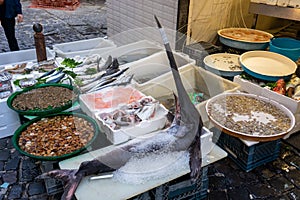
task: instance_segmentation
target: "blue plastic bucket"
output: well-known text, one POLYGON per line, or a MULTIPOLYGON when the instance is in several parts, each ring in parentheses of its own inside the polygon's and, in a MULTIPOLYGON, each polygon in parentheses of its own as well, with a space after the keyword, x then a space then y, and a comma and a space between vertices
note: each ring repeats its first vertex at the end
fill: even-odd
POLYGON ((283 55, 293 60, 293 61, 297 61, 300 56, 300 41, 292 38, 273 38, 270 42, 270 51, 278 53, 283 55))

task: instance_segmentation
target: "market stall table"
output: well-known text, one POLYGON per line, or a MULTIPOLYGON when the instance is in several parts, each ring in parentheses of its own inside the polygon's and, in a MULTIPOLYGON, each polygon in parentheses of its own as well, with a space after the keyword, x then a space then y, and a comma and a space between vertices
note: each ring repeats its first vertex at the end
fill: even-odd
MULTIPOLYGON (((112 178, 107 179, 97 180, 90 181, 88 177, 85 177, 81 182, 76 191, 75 195, 78 200, 82 199, 97 200, 101 196, 102 199, 118 200, 123 199, 127 199, 136 196, 156 187, 189 173, 189 170, 181 171, 164 178, 146 181, 148 182, 144 184, 131 184, 119 182, 112 178)), ((78 168, 81 162, 85 161, 90 160, 98 156, 102 155, 116 147, 112 145, 107 147, 91 152, 74 157, 60 162, 59 165, 61 169, 74 169, 78 168)), ((202 167, 206 166, 219 160, 226 157, 228 154, 216 145, 214 145, 213 149, 207 156, 203 158, 202 167)))

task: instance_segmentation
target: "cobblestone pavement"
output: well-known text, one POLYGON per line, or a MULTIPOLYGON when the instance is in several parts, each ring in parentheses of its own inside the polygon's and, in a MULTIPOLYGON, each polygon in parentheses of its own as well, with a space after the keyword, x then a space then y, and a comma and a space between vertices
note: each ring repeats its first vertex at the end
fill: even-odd
MULTIPOLYGON (((207 199, 216 200, 230 199, 234 200, 263 199, 271 200, 275 199, 288 200, 295 200, 300 199, 300 168, 299 133, 286 141, 282 141, 280 155, 276 160, 258 167, 249 172, 246 172, 236 165, 232 158, 226 158, 210 165, 209 166, 208 174, 209 182, 207 199), (295 148, 289 144, 294 144, 295 148)), ((46 45, 51 48, 53 44, 78 40, 102 36, 106 35, 106 14, 105 5, 103 0, 87 0, 81 1, 81 6, 74 11, 67 11, 46 9, 32 9, 27 7, 31 4, 29 0, 22 0, 25 22, 17 26, 17 36, 21 49, 29 49, 34 47, 33 42, 33 33, 32 26, 34 22, 40 22, 44 27, 44 33, 46 37, 46 45)), ((36 175, 41 175, 43 163, 19 154, 13 147, 11 137, 0 139, 0 200, 5 199, 40 199, 59 199, 60 193, 51 195, 47 193, 45 182, 35 180, 36 175)), ((0 29, 0 52, 8 51, 8 46, 4 37, 2 29, 0 29)))
MULTIPOLYGON (((34 32, 32 28, 34 23, 41 23, 44 27, 44 33, 46 41, 46 46, 50 47, 54 44, 98 37, 102 37, 106 35, 106 17, 105 0, 86 0, 82 1, 79 7, 74 11, 67 11, 51 9, 37 9, 29 8, 31 1, 29 0, 21 0, 23 8, 24 22, 16 25, 16 36, 21 50, 22 49, 29 49, 34 48, 34 41, 33 36, 34 32)), ((0 52, 4 52, 9 51, 8 45, 2 29, 0 27, 0 52)))

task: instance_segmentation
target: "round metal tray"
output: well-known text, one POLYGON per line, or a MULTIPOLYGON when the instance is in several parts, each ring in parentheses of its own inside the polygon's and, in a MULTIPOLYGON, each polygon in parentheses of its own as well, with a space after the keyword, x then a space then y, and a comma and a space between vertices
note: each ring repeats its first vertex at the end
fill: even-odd
POLYGON ((91 145, 97 137, 100 131, 96 121, 90 117, 86 115, 78 113, 67 112, 63 112, 61 113, 53 114, 42 117, 41 116, 37 117, 22 125, 16 130, 12 138, 12 142, 14 147, 21 153, 29 157, 40 160, 45 160, 52 161, 61 160, 77 155, 91 145), (58 116, 60 116, 61 115, 73 115, 78 117, 83 118, 91 123, 94 129, 94 135, 93 137, 85 146, 70 153, 59 156, 39 156, 33 155, 21 149, 18 143, 20 135, 23 131, 27 129, 28 126, 39 121, 43 118, 58 116))
MULTIPOLYGON (((295 125, 295 118, 292 112, 288 109, 277 102, 274 101, 264 97, 252 94, 238 93, 224 93, 216 96, 208 100, 207 104, 206 105, 206 111, 210 120, 214 125, 225 133, 233 136, 242 139, 253 141, 263 142, 267 141, 271 141, 282 138, 286 135, 292 130, 295 125), (233 130, 220 123, 220 122, 213 118, 210 112, 209 111, 209 107, 213 105, 214 104, 216 100, 223 98, 227 96, 243 96, 252 97, 259 100, 269 103, 273 105, 284 113, 289 117, 291 121, 289 129, 286 131, 271 135, 255 135, 239 131, 233 130)), ((224 114, 224 118, 226 117, 224 114)))
POLYGON ((79 90, 72 86, 67 84, 58 84, 54 83, 52 84, 45 84, 35 85, 31 87, 26 88, 21 91, 14 92, 8 99, 7 102, 8 107, 15 111, 21 115, 38 116, 44 116, 50 114, 58 113, 63 111, 71 107, 72 107, 73 103, 74 102, 78 99, 79 91, 79 90), (13 106, 12 104, 15 98, 19 95, 32 90, 40 88, 48 87, 50 86, 67 88, 73 91, 76 96, 73 101, 71 101, 62 106, 53 108, 36 110, 19 110, 14 107, 13 106))

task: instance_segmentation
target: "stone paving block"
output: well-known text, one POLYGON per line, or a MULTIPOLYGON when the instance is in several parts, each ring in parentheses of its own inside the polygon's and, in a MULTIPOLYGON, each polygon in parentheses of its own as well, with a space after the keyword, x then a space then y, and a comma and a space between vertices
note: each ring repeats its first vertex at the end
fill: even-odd
POLYGON ((208 199, 213 200, 223 200, 228 199, 227 197, 227 193, 224 191, 215 191, 213 192, 208 192, 208 199))
POLYGON ((269 181, 272 186, 276 191, 278 193, 282 193, 287 191, 295 187, 291 182, 284 177, 282 176, 274 178, 269 181))
POLYGON ((8 195, 8 199, 17 199, 21 198, 23 189, 23 186, 18 184, 14 185, 13 185, 10 190, 8 195))
POLYGON ((296 169, 292 170, 289 171, 289 172, 285 174, 288 180, 289 180, 298 188, 300 188, 300 170, 296 169))
POLYGON ((292 191, 288 193, 288 197, 292 200, 296 200, 300 199, 300 190, 298 189, 293 191, 292 191))
POLYGON ((28 191, 28 195, 31 196, 42 194, 46 192, 46 190, 43 182, 32 182, 34 183, 30 183, 29 186, 28 191))
POLYGON ((11 152, 11 157, 12 159, 16 157, 22 158, 21 157, 21 153, 15 149, 12 149, 11 152))
POLYGON ((250 185, 248 187, 249 191, 251 196, 255 199, 256 198, 261 198, 274 197, 276 194, 275 190, 272 188, 267 184, 266 184, 258 183, 260 184, 250 185))
POLYGON ((4 162, 2 161, 0 161, 0 171, 3 171, 4 167, 4 162))
POLYGON ((7 170, 14 170, 16 171, 18 169, 20 161, 20 157, 16 157, 12 159, 7 162, 4 169, 7 170))
POLYGON ((232 189, 227 191, 227 192, 229 199, 234 200, 238 200, 249 199, 249 192, 244 188, 246 187, 239 187, 232 189))
MULTIPOLYGON (((7 142, 7 138, 4 138, 0 139, 0 150, 4 149, 5 147, 6 149, 7 142)), ((0 45, 1 45, 1 44, 0 43, 0 45)))
POLYGON ((2 180, 3 178, 3 182, 7 182, 8 183, 13 184, 17 182, 17 171, 9 171, 11 172, 7 172, 4 174, 3 175, 2 180))
POLYGON ((276 174, 271 171, 267 168, 263 169, 262 168, 261 174, 263 178, 268 179, 269 179, 275 176, 276 174))
POLYGON ((4 149, 0 151, 0 161, 7 161, 10 156, 10 151, 8 149, 4 149))

